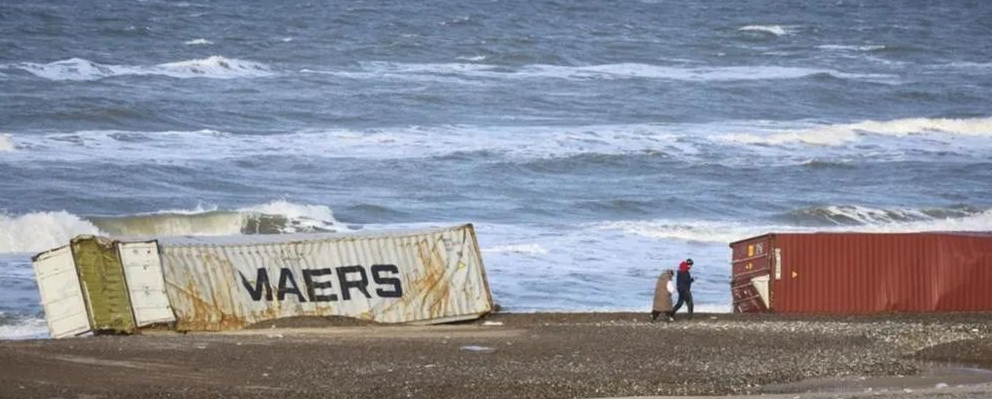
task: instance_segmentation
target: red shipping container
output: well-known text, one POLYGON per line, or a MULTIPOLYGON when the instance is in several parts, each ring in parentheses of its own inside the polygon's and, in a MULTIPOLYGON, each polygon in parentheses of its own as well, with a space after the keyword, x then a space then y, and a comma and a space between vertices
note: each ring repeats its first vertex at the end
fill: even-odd
POLYGON ((732 274, 731 289, 735 313, 772 311, 782 313, 859 313, 961 311, 992 311, 992 233, 978 232, 923 232, 913 233, 772 233, 731 243, 732 255, 732 274))

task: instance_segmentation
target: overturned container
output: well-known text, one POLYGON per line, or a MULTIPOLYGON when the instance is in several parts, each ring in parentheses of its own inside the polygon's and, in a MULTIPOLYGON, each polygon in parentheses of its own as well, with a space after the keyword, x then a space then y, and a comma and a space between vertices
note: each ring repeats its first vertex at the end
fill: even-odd
POLYGON ((215 331, 237 329, 256 322, 294 316, 342 316, 384 323, 432 324, 478 318, 494 308, 474 229, 469 225, 419 230, 337 234, 259 235, 212 237, 167 237, 154 240, 115 240, 92 236, 77 236, 69 245, 36 255, 33 260, 46 317, 53 337, 60 338, 95 332, 131 333, 151 324, 165 324, 182 331, 215 331))
POLYGON ((432 324, 477 318, 493 310, 492 300, 473 226, 469 224, 454 227, 409 231, 392 231, 351 234, 292 235, 159 238, 164 276, 170 303, 176 317, 176 328, 180 330, 229 330, 266 320, 295 316, 343 316, 385 323, 415 323, 432 324))
POLYGON ((972 232, 929 232, 923 233, 772 233, 731 243, 732 255, 732 273, 731 290, 734 312, 739 313, 771 311, 785 313, 862 313, 899 312, 972 311, 992 311, 992 296, 988 293, 992 284, 992 233, 972 232))

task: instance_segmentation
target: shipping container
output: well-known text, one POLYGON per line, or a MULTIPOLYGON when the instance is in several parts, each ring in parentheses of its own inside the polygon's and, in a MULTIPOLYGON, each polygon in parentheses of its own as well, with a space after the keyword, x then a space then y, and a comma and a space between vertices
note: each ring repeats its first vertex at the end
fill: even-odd
POLYGON ((142 327, 154 324, 169 323, 175 320, 167 295, 158 248, 157 242, 153 240, 142 242, 117 242, 117 248, 124 273, 136 325, 142 327))
POLYGON ((236 329, 256 322, 292 316, 343 316, 384 323, 440 323, 477 318, 493 310, 492 299, 473 226, 464 225, 437 229, 338 234, 257 235, 198 237, 169 237, 156 240, 115 240, 87 235, 74 238, 69 245, 34 256, 34 264, 42 301, 53 337, 60 338, 95 332, 129 333, 149 324, 166 323, 182 331, 214 331, 236 329))
POLYGON ((41 253, 32 258, 42 305, 52 338, 62 338, 80 335, 91 331, 90 323, 83 292, 69 245, 41 253))
POLYGON ((121 333, 132 332, 136 328, 124 276, 123 268, 114 242, 106 238, 86 235, 77 237, 71 240, 70 246, 77 271, 80 277, 93 330, 121 333))
POLYGON ((734 311, 738 313, 773 311, 783 313, 857 313, 963 311, 992 311, 992 233, 972 232, 922 232, 913 233, 772 233, 731 243, 732 257, 731 291, 734 311))
POLYGON ((439 323, 477 318, 492 310, 492 300, 475 234, 471 224, 454 227, 412 231, 306 235, 252 235, 248 236, 159 238, 159 243, 166 290, 179 330, 220 330, 237 329, 256 322, 292 316, 343 316, 385 323, 439 323))

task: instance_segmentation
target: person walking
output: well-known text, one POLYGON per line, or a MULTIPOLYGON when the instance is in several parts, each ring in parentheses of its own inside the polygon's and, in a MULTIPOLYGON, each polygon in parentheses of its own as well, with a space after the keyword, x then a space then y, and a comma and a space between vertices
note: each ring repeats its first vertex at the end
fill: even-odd
POLYGON ((688 312, 688 317, 691 319, 693 315, 693 301, 691 291, 691 285, 694 281, 689 270, 693 267, 693 260, 689 258, 680 263, 676 279, 676 286, 678 294, 678 300, 671 312, 671 316, 674 318, 675 313, 679 310, 684 302, 687 306, 688 312))
POLYGON ((675 286, 672 280, 674 275, 673 270, 664 270, 657 279, 651 315, 652 322, 657 320, 660 314, 664 313, 669 321, 673 321, 672 304, 672 300, 671 296, 676 290, 675 286))

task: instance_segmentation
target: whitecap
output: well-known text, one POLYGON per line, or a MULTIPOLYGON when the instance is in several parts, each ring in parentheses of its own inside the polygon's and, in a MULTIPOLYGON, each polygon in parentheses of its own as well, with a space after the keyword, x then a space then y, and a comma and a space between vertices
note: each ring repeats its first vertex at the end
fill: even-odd
POLYGON ((549 251, 539 244, 504 244, 482 249, 482 252, 503 253, 535 254, 545 254, 549 251))
POLYGON ((47 323, 44 319, 36 318, 27 318, 16 321, 14 324, 6 324, 0 325, 0 340, 11 340, 34 339, 47 338, 50 336, 47 323))
POLYGON ((867 134, 883 136, 905 137, 910 135, 939 134, 955 136, 992 137, 992 117, 984 118, 957 119, 947 118, 908 118, 885 121, 877 121, 869 120, 855 123, 833 124, 769 134, 742 133, 721 135, 717 139, 743 144, 781 145, 793 143, 824 146, 837 146, 859 141, 867 134))
MULTIPOLYGON (((481 79, 557 79, 580 80, 649 79, 685 81, 723 81, 796 79, 825 74, 844 79, 874 81, 886 83, 894 81, 897 76, 885 74, 861 74, 822 68, 782 66, 681 67, 636 63, 626 63, 573 66, 534 64, 513 68, 502 66, 473 63, 434 63, 416 64, 377 62, 363 63, 363 70, 325 70, 303 69, 302 73, 319 73, 353 79, 448 80, 453 76, 481 79)), ((463 79, 455 82, 473 83, 473 80, 463 79)))
POLYGON ((872 51, 881 50, 887 47, 883 45, 833 45, 827 44, 829 45, 820 45, 816 47, 823 50, 851 51, 872 51))
POLYGON ((0 152, 9 152, 14 150, 14 145, 13 145, 9 134, 4 133, 0 133, 0 152))
POLYGON ((148 66, 102 64, 79 58, 73 58, 45 64, 33 63, 19 63, 6 65, 6 67, 20 69, 45 79, 60 81, 64 80, 81 81, 95 80, 112 77, 133 75, 140 76, 156 75, 178 78, 203 78, 226 79, 269 76, 273 74, 270 67, 261 63, 237 59, 230 59, 220 56, 212 56, 207 58, 181 61, 148 66))
POLYGON ((98 227, 78 216, 65 211, 56 211, 54 212, 34 212, 16 216, 0 213, 0 253, 29 253, 38 252, 61 246, 66 245, 72 237, 81 234, 99 234, 98 227))
POLYGON ((836 220, 835 226, 799 226, 791 224, 772 224, 749 221, 699 220, 614 221, 591 224, 592 228, 609 231, 620 231, 657 239, 705 243, 728 243, 771 232, 793 233, 812 232, 848 232, 897 233, 923 231, 987 231, 992 222, 992 209, 988 209, 960 217, 935 217, 922 210, 914 209, 878 209, 864 206, 844 205, 821 206, 825 220, 836 220))
POLYGON ((184 44, 189 45, 208 45, 213 44, 213 42, 202 38, 198 38, 198 39, 191 40, 184 42, 184 44))
POLYGON ((753 31, 769 33, 773 34, 776 36, 782 36, 786 35, 790 33, 787 29, 779 25, 745 25, 737 30, 744 31, 753 31))

